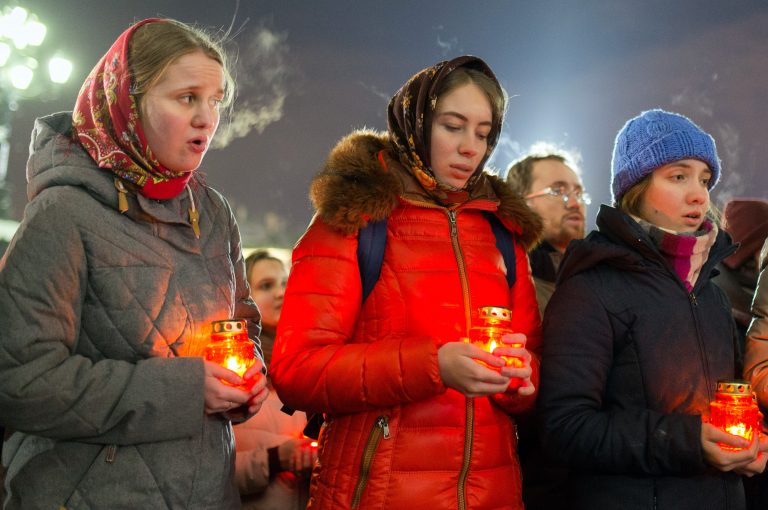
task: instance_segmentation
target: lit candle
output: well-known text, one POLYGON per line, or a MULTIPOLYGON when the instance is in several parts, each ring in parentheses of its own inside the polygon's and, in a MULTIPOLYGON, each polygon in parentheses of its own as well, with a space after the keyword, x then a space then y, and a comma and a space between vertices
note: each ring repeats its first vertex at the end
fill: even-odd
MULTIPOLYGON (((501 340, 502 336, 509 333, 513 333, 511 326, 511 312, 508 308, 488 306, 479 308, 476 324, 470 329, 470 341, 482 349, 492 354, 497 347, 507 345, 514 347, 520 347, 523 345, 518 343, 510 344, 504 344, 501 340)), ((522 367, 522 360, 516 357, 508 356, 501 356, 505 361, 508 366, 512 366, 518 368, 522 367)), ((515 388, 520 386, 522 382, 519 378, 513 378, 510 384, 511 387, 515 388)), ((478 359, 479 364, 487 365, 478 359)))
POLYGON ((205 359, 218 364, 236 373, 242 377, 245 373, 255 362, 254 346, 252 341, 248 338, 246 322, 243 320, 232 319, 212 322, 211 340, 205 349, 205 359))
MULTIPOLYGON (((710 423, 722 430, 730 434, 744 438, 751 442, 754 436, 758 432, 762 416, 756 403, 749 382, 738 380, 722 380, 717 383, 716 399, 710 403, 710 423)), ((724 450, 735 451, 743 449, 720 443, 718 445, 724 450)))
POLYGON ((223 365, 230 370, 236 373, 242 377, 246 371, 252 364, 240 359, 236 356, 228 356, 223 365))

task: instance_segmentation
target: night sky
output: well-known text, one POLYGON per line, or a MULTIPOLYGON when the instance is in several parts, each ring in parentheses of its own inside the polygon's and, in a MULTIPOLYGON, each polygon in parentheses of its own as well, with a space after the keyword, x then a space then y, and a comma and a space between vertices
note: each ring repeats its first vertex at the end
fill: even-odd
POLYGON ((474 54, 488 61, 510 96, 502 142, 490 162, 503 176, 509 162, 538 141, 548 141, 580 154, 585 183, 594 200, 587 214, 591 229, 598 203, 609 202, 610 157, 615 134, 625 121, 645 109, 660 107, 686 114, 716 137, 724 175, 713 196, 719 206, 734 195, 768 198, 768 174, 763 167, 768 118, 768 2, 740 0, 603 0, 556 1, 446 0, 309 0, 301 1, 217 0, 30 0, 22 3, 49 26, 46 51, 58 50, 76 62, 71 83, 22 102, 14 117, 8 181, 13 187, 13 217, 19 220, 26 200, 24 170, 33 118, 52 112, 71 109, 82 80, 120 32, 133 21, 152 16, 165 16, 222 30, 233 26, 232 48, 238 51, 237 79, 241 88, 236 106, 238 134, 225 148, 209 152, 202 166, 208 182, 229 198, 237 213, 246 245, 292 246, 313 214, 307 196, 308 184, 337 140, 353 129, 363 127, 386 129, 386 101, 413 73, 436 62, 462 54, 474 54))

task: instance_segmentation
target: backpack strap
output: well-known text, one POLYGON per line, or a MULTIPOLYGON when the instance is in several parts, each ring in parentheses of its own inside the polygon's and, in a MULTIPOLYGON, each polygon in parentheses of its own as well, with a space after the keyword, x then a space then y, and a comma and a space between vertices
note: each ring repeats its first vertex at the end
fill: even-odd
POLYGON ((502 255, 507 271, 506 277, 507 283, 510 288, 514 285, 516 278, 516 259, 514 241, 512 234, 502 223, 500 219, 494 214, 488 211, 484 211, 483 214, 488 220, 496 240, 496 246, 502 255))
MULTIPOLYGON (((387 218, 379 221, 370 222, 359 230, 357 256, 362 288, 362 301, 363 304, 372 291, 380 276, 386 244, 387 228, 387 218)), ((483 214, 489 222, 496 241, 496 246, 502 255, 507 271, 506 277, 507 283, 510 288, 514 285, 516 278, 516 259, 514 241, 512 234, 502 223, 496 215, 490 212, 484 211, 483 214)))
POLYGON ((364 302, 373 289, 380 276, 386 244, 387 228, 387 219, 369 222, 363 227, 359 231, 357 254, 358 263, 362 286, 362 302, 364 302))

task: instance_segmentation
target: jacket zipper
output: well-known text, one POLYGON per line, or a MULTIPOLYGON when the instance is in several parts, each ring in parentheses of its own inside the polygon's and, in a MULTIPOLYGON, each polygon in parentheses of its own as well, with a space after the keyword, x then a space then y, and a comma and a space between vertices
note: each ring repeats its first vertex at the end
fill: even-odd
POLYGON ((458 483, 458 490, 457 494, 459 510, 466 510, 465 487, 469 470, 473 444, 472 440, 474 425, 474 399, 466 397, 466 424, 464 442, 464 451, 463 460, 458 483))
MULTIPOLYGON (((698 315, 698 301, 695 293, 698 287, 700 288, 703 275, 707 274, 716 264, 715 259, 721 260, 734 252, 734 248, 722 250, 716 254, 710 253, 709 257, 702 267, 697 281, 692 290, 688 292, 680 277, 667 267, 662 264, 666 268, 666 273, 671 275, 682 289, 687 293, 690 305, 699 348, 699 352, 705 379, 707 382, 707 394, 710 401, 714 399, 713 390, 715 386, 711 382, 711 378, 706 351, 706 347, 702 338, 699 318, 698 315)), ((642 239, 638 238, 637 243, 647 245, 642 239)), ((664 261, 663 256, 658 255, 658 259, 664 261)))
POLYGON ((370 474, 371 465, 378 446, 382 438, 386 439, 390 439, 390 431, 387 416, 379 416, 376 420, 366 443, 363 453, 359 473, 359 477, 353 495, 351 507, 355 509, 359 505, 370 474))
MULTIPOLYGON (((450 226, 450 234, 459 272, 465 316, 465 335, 468 336, 471 325, 471 304, 468 286, 465 263, 458 236, 457 214, 456 210, 446 210, 450 226)), ((470 467, 473 444, 474 414, 474 399, 466 397, 466 423, 464 441, 464 450, 462 464, 457 489, 458 509, 466 510, 465 490, 466 481, 470 467)), ((405 202, 428 208, 439 209, 444 209, 443 207, 431 204, 405 199, 405 202)))
POLYGON ((462 252, 458 237, 457 216, 456 211, 448 209, 447 213, 450 224, 450 230, 451 240, 455 254, 460 277, 465 316, 465 331, 467 335, 471 327, 471 306, 467 280, 466 269, 462 252))
POLYGON ((708 400, 710 401, 714 399, 714 395, 712 392, 715 386, 710 382, 712 381, 707 356, 706 347, 702 339, 699 316, 698 315, 698 305, 697 298, 693 290, 689 295, 691 306, 691 311, 693 316, 693 320, 696 331, 697 339, 699 346, 699 352, 705 379, 707 382, 707 392, 708 400))
MULTIPOLYGON (((474 413, 474 400, 471 398, 465 398, 466 405, 465 406, 466 422, 464 440, 464 448, 461 471, 459 475, 457 491, 458 506, 459 510, 465 510, 466 506, 465 491, 466 482, 470 466, 473 445, 474 413)), ((467 336, 471 326, 471 305, 467 280, 465 263, 458 236, 457 215, 455 210, 448 210, 447 214, 450 224, 450 229, 451 239, 457 262, 460 278, 465 315, 465 333, 467 336)))

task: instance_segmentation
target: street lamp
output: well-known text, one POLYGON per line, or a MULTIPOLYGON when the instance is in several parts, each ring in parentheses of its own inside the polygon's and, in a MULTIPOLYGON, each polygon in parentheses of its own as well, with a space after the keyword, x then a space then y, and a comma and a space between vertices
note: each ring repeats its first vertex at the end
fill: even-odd
POLYGON ((9 218, 10 208, 10 195, 7 183, 7 172, 10 149, 11 123, 13 114, 18 108, 18 103, 22 100, 34 97, 54 86, 67 82, 72 72, 72 63, 61 55, 45 55, 41 48, 48 28, 35 15, 19 5, 10 5, 0 9, 0 219, 9 218), (41 68, 41 61, 46 61, 47 72, 47 78, 41 68))

